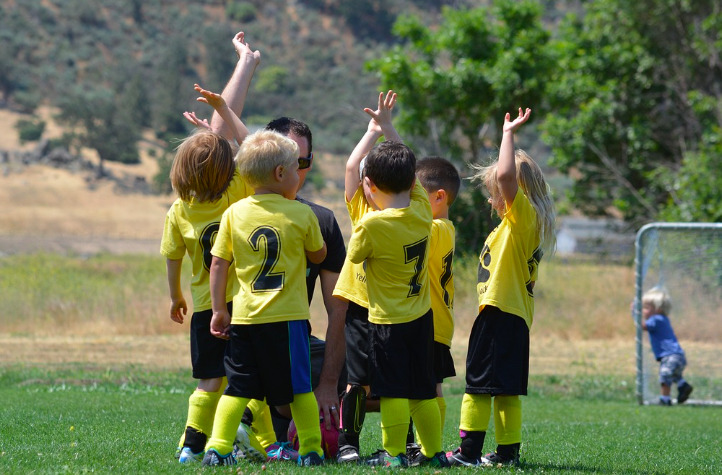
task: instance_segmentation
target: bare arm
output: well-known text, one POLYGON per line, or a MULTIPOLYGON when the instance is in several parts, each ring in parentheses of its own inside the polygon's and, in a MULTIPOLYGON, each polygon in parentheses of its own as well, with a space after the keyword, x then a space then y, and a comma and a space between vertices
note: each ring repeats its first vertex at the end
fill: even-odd
POLYGON ((214 256, 212 260, 210 271, 210 289, 213 314, 210 327, 211 334, 219 338, 225 339, 229 339, 230 323, 231 317, 228 311, 226 299, 226 287, 230 262, 218 257, 214 256))
MULTIPOLYGON (((243 142, 249 132, 238 116, 230 110, 227 104, 221 95, 204 89, 195 83, 194 88, 201 96, 196 100, 211 105, 216 113, 223 119, 233 137, 239 144, 243 142)), ((187 116, 185 117, 190 120, 187 116)))
POLYGON ((359 169, 360 164, 363 159, 373 147, 381 136, 387 134, 386 140, 394 140, 401 141, 400 137, 391 123, 391 113, 396 101, 396 95, 393 91, 389 91, 384 99, 384 93, 379 93, 378 108, 375 112, 367 107, 363 111, 372 117, 368 126, 367 131, 351 153, 347 161, 345 173, 345 193, 347 201, 351 201, 361 183, 361 179, 359 169))
POLYGON ((323 414, 327 429, 330 429, 331 421, 338 427, 340 424, 338 408, 338 380, 345 361, 345 337, 344 333, 345 317, 348 302, 337 298, 333 298, 333 290, 339 277, 339 273, 321 269, 319 274, 324 304, 328 317, 328 322, 325 339, 325 347, 323 364, 318 385, 314 391, 319 407, 323 414))
POLYGON ((322 248, 318 250, 313 252, 306 250, 306 255, 308 260, 314 264, 320 264, 325 259, 327 252, 327 247, 324 241, 322 248))
POLYGON ((170 319, 180 324, 184 323, 184 317, 187 312, 187 306, 181 287, 181 276, 182 264, 183 259, 166 259, 167 277, 169 288, 171 301, 170 308, 170 319))
MULTIPOLYGON (((230 109, 237 117, 241 117, 247 94, 253 74, 261 59, 260 52, 251 50, 249 45, 245 41, 245 33, 239 32, 233 37, 233 43, 239 58, 238 61, 229 81, 221 94, 230 109)), ((220 114, 214 112, 211 121, 211 129, 222 135, 229 140, 233 138, 230 126, 220 114)))
POLYGON ((528 108, 523 112, 519 107, 518 117, 514 121, 510 121, 510 114, 506 113, 503 128, 503 134, 500 147, 499 158, 497 169, 497 181, 499 185, 501 193, 507 205, 507 209, 512 205, 518 189, 518 184, 516 174, 514 139, 514 134, 522 124, 526 122, 529 118, 532 110, 528 108))

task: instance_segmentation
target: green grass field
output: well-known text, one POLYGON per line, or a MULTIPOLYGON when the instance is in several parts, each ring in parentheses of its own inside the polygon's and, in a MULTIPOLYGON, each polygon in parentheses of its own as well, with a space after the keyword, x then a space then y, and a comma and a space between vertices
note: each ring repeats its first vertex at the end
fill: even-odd
MULTIPOLYGON (((97 372, 79 365, 53 371, 20 367, 0 370, 0 473, 195 473, 200 471, 217 473, 251 473, 263 470, 261 465, 242 462, 235 468, 222 467, 207 469, 179 465, 172 455, 183 426, 188 394, 194 389, 185 372, 151 372, 131 367, 121 371, 97 372)), ((524 399, 523 464, 515 469, 497 469, 502 472, 551 473, 622 473, 645 474, 682 473, 720 473, 722 430, 722 420, 719 408, 686 406, 670 407, 642 407, 634 404, 630 384, 615 377, 577 378, 564 382, 570 390, 560 395, 556 388, 560 381, 547 377, 532 377, 529 396, 524 399)), ((462 388, 458 380, 447 389, 448 410, 443 446, 450 450, 459 443, 455 424, 458 419, 462 388)), ((312 469, 300 469, 289 464, 274 464, 265 469, 287 473, 300 473, 309 470, 327 473, 373 473, 373 468, 329 465, 312 469)), ((369 453, 380 446, 379 414, 369 414, 363 431, 362 450, 369 453)), ((494 448, 492 428, 484 449, 494 448)), ((427 473, 432 471, 413 468, 414 472, 427 473)))
MULTIPOLYGON (((172 456, 185 421, 188 398, 194 387, 186 357, 188 326, 171 323, 167 315, 167 289, 164 260, 158 256, 64 256, 40 254, 0 258, 0 301, 3 307, 0 331, 5 346, 0 351, 0 473, 236 473, 236 469, 180 466, 172 456), (148 356, 144 363, 125 361, 118 348, 148 356), (144 347, 130 345, 142 340, 144 347)), ((628 311, 634 280, 629 266, 557 260, 542 265, 535 321, 532 329, 530 394, 524 400, 522 466, 501 472, 611 474, 722 473, 722 408, 697 406, 645 407, 637 405, 634 392, 634 328, 628 311)), ((476 262, 471 258, 454 265, 457 278, 455 355, 457 372, 462 372, 466 335, 475 315, 476 262)), ((719 338, 703 343, 685 340, 685 347, 693 358, 689 370, 697 394, 719 394, 719 338)), ((456 377, 445 388, 448 406, 443 448, 450 450, 458 445, 457 427, 464 378, 456 377)), ((362 450, 368 454, 380 447, 379 415, 369 413, 362 437, 362 450)), ((320 473, 374 472, 373 468, 329 465, 311 470, 320 473)), ((314 331, 321 334, 325 326, 319 297, 312 308, 314 331)), ((290 473, 305 471, 287 464, 267 466, 267 470, 290 473)), ((237 468, 238 473, 261 472, 262 466, 243 462, 237 468)), ((492 427, 484 450, 494 448, 492 427)))

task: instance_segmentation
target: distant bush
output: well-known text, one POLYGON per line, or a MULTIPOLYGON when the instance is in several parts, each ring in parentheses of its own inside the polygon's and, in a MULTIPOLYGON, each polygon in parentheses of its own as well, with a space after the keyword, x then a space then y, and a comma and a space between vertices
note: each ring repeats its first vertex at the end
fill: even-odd
POLYGON ((256 19, 257 14, 257 10, 255 6, 248 2, 241 2, 229 1, 226 7, 226 14, 229 19, 243 23, 247 23, 256 19))
POLYGON ((173 155, 167 151, 157 158, 158 167, 158 171, 153 178, 153 184, 156 192, 160 194, 169 194, 173 191, 170 179, 170 172, 173 161, 173 155))
POLYGON ((22 144, 29 142, 36 141, 40 139, 46 127, 46 122, 38 119, 21 119, 16 122, 15 127, 18 131, 19 139, 22 144))

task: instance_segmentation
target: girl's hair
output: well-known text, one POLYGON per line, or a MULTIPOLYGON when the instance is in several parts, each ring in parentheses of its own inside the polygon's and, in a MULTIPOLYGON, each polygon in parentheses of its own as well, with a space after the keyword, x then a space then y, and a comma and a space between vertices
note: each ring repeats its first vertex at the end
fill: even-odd
POLYGON ((239 171, 244 180, 251 186, 255 188, 266 184, 271 180, 274 169, 278 166, 290 167, 298 161, 299 148, 295 141, 277 132, 266 130, 261 130, 248 136, 241 145, 237 155, 237 159, 239 171))
MULTIPOLYGON (((546 253, 554 254, 556 246, 555 217, 554 205, 550 193, 550 188, 546 182, 541 169, 535 161, 523 150, 517 149, 515 153, 515 160, 517 180, 520 189, 526 195, 536 212, 537 227, 540 238, 540 248, 546 253)), ((471 181, 479 181, 483 183, 491 195, 492 200, 501 199, 501 192, 498 186, 496 176, 498 164, 498 160, 487 166, 472 165, 476 172, 471 181)))
POLYGON ((225 138, 218 134, 202 129, 198 129, 188 137, 177 147, 175 156, 170 173, 170 179, 173 188, 182 200, 187 201, 194 199, 200 202, 212 202, 218 200, 229 186, 235 170, 235 164, 230 144, 225 138))
POLYGON ((655 312, 663 315, 668 316, 672 307, 670 298, 668 292, 663 287, 655 286, 643 294, 642 299, 642 304, 649 304, 653 307, 655 312))

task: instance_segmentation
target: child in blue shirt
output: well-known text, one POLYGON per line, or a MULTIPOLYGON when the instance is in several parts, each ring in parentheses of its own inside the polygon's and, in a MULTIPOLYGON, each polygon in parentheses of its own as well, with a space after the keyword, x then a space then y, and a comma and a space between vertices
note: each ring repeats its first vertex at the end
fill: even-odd
POLYGON ((668 406, 672 404, 670 395, 671 385, 675 383, 678 389, 678 404, 685 403, 694 388, 684 380, 682 373, 686 366, 685 354, 679 343, 667 315, 671 309, 671 302, 668 293, 660 287, 654 287, 645 293, 642 298, 642 328, 649 333, 651 347, 656 359, 660 364, 659 379, 661 387, 660 404, 668 406))

